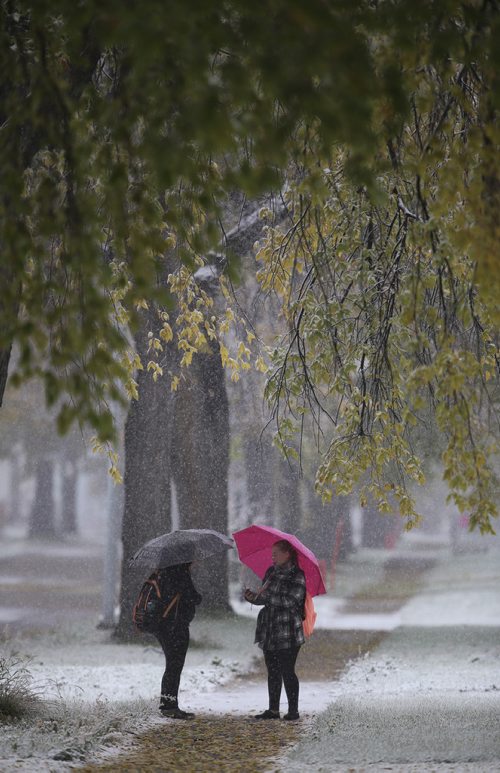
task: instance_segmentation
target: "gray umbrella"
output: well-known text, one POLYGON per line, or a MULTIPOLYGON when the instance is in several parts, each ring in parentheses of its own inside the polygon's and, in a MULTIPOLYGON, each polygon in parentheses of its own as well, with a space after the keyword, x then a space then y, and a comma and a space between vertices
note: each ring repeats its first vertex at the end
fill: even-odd
POLYGON ((130 565, 145 568, 161 568, 208 558, 234 547, 234 541, 225 535, 214 530, 208 529, 187 529, 169 532, 151 540, 142 546, 134 555, 130 561, 130 565))

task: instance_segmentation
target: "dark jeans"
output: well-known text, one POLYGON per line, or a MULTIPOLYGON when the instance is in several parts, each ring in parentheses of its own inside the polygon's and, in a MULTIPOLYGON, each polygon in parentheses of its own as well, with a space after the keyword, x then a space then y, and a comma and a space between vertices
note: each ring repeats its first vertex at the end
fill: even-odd
POLYGON ((299 681, 295 672, 295 664, 300 647, 293 648, 278 650, 264 650, 264 654, 268 675, 269 709, 273 711, 279 711, 282 684, 284 684, 289 706, 289 712, 298 712, 299 686, 299 681))
POLYGON ((161 695, 160 708, 168 708, 177 707, 178 703, 178 694, 180 679, 186 656, 189 644, 189 625, 177 625, 177 626, 161 629, 157 637, 165 655, 166 665, 161 684, 161 695))

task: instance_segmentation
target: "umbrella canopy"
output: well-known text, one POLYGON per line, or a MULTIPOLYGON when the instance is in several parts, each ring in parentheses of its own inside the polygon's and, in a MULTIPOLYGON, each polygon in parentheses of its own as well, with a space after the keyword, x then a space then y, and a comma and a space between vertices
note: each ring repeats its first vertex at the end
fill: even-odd
POLYGON ((212 529, 188 529, 169 532, 151 540, 138 549, 130 561, 129 565, 144 568, 162 568, 212 557, 234 547, 234 541, 229 537, 212 529))
POLYGON ((307 591, 313 596, 326 593, 318 562, 313 552, 308 548, 295 536, 281 531, 272 527, 261 525, 252 525, 233 534, 241 561, 251 569, 261 578, 272 563, 272 547, 275 542, 283 539, 288 541, 297 551, 299 567, 304 571, 307 591))

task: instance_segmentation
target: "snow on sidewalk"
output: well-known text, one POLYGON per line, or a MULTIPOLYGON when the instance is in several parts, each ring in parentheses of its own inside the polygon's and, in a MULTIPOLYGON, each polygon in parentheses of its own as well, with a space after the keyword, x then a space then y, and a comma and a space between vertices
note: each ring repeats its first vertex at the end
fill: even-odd
POLYGON ((336 686, 337 696, 330 708, 313 723, 307 738, 299 743, 283 762, 283 769, 295 773, 306 770, 313 772, 396 770, 401 771, 499 771, 500 764, 500 554, 492 551, 451 558, 440 563, 427 577, 424 589, 401 609, 402 625, 390 634, 373 653, 355 662, 336 686))
MULTIPOLYGON (((255 680, 243 680, 232 684, 222 690, 211 692, 210 695, 197 693, 189 696, 189 709, 201 714, 208 715, 212 714, 234 716, 250 717, 268 708, 268 702, 267 685, 265 679, 255 680)), ((301 712, 306 715, 312 715, 327 708, 338 695, 334 683, 329 684, 308 681, 302 684, 301 705, 301 712)), ((285 696, 283 694, 282 698, 281 711, 286 710, 285 696)))

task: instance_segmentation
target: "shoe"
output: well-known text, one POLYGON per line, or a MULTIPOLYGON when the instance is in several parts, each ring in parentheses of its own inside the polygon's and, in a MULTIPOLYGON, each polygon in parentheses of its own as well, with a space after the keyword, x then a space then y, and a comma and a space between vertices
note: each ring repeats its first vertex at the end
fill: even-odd
POLYGON ((288 713, 284 715, 283 719, 287 721, 295 721, 301 718, 298 712, 291 712, 289 711, 288 713))
POLYGON ((160 712, 163 716, 167 718, 187 720, 195 717, 194 713, 184 711, 177 707, 168 708, 166 707, 164 708, 160 708, 160 712))
POLYGON ((261 713, 254 716, 253 718, 256 719, 261 720, 276 719, 280 719, 280 715, 279 711, 277 712, 268 709, 261 713))

